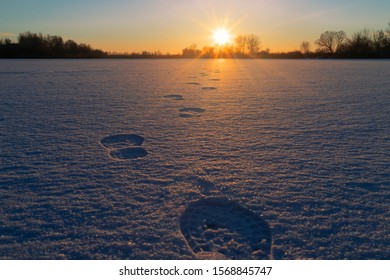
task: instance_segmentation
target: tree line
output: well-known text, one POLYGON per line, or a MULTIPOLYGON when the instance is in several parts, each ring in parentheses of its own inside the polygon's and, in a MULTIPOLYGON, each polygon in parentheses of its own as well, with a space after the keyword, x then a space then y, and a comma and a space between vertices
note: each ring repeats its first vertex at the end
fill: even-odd
POLYGON ((98 58, 105 57, 107 54, 101 50, 94 49, 89 45, 83 43, 79 44, 71 40, 64 41, 62 37, 49 35, 44 36, 40 33, 25 32, 19 35, 17 43, 13 43, 10 39, 0 39, 0 58, 98 58))
POLYGON ((230 44, 211 46, 206 46, 201 49, 197 49, 196 44, 193 44, 186 48, 182 50, 182 56, 186 58, 192 58, 196 57, 201 58, 251 58, 255 57, 259 54, 261 46, 261 41, 259 37, 255 34, 243 34, 235 37, 234 44, 230 44))
POLYGON ((317 47, 316 52, 311 52, 309 42, 305 41, 301 42, 301 54, 307 57, 321 57, 344 58, 390 58, 390 22, 386 30, 370 31, 366 29, 355 33, 349 38, 344 31, 327 31, 321 34, 319 39, 314 42, 317 47))
POLYGON ((203 57, 248 58, 341 58, 390 58, 390 22, 387 30, 368 31, 367 29, 354 33, 350 38, 344 31, 324 31, 315 42, 316 50, 312 51, 310 42, 306 41, 302 42, 299 50, 279 53, 271 53, 269 49, 261 50, 261 42, 259 37, 254 34, 237 35, 232 45, 218 46, 211 47, 207 46, 202 49, 197 49, 195 44, 182 50, 182 57, 203 57))
POLYGON ((181 54, 163 54, 159 51, 153 52, 144 51, 139 53, 135 52, 129 53, 112 53, 93 48, 89 45, 85 44, 79 44, 71 40, 64 41, 62 37, 58 36, 46 35, 28 32, 22 33, 18 36, 18 41, 15 43, 8 39, 0 39, 0 58, 292 58, 296 59, 301 58, 390 58, 390 22, 386 30, 368 31, 366 29, 355 33, 350 37, 343 31, 324 31, 314 43, 316 48, 313 52, 311 43, 307 41, 303 41, 300 46, 300 49, 289 52, 277 53, 271 53, 270 49, 261 49, 262 43, 259 37, 255 34, 242 34, 235 37, 234 43, 230 44, 210 46, 206 46, 200 49, 194 44, 187 47, 182 50, 181 54))

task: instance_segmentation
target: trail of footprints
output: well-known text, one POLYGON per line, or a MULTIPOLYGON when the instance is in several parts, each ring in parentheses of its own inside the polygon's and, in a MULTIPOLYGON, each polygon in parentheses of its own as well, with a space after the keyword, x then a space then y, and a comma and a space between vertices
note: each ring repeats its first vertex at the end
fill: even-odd
MULTIPOLYGON (((264 260, 271 259, 272 235, 271 230, 267 222, 253 212, 232 201, 225 198, 203 198, 187 206, 179 220, 179 226, 181 233, 197 259, 225 259, 264 260)), ((147 151, 141 147, 144 141, 143 137, 133 134, 118 134, 105 137, 99 143, 107 150, 110 157, 115 160, 125 160, 138 159, 148 155, 147 151)), ((184 107, 179 110, 179 117, 184 118, 200 117, 206 110, 202 108, 194 107, 184 107)), ((183 101, 184 99, 183 95, 177 94, 171 94, 162 96, 167 99, 183 101)), ((207 86, 200 89, 207 91, 218 89, 215 87, 207 86)), ((197 82, 188 82, 187 85, 201 85, 197 82)), ((218 81, 221 79, 214 78, 210 81, 218 81)), ((209 75, 206 73, 200 73, 204 77, 209 75)), ((196 78, 194 75, 189 78, 196 78)))
MULTIPOLYGON (((186 107, 179 109, 179 113, 180 111, 179 117, 184 118, 200 117, 206 110, 202 108, 192 107, 186 107)), ((181 95, 171 94, 173 95, 166 95, 163 97, 168 98, 169 98, 177 100, 184 100, 183 96, 181 95)), ((212 90, 216 90, 218 88, 210 86, 204 86, 206 87, 201 87, 201 90, 206 91, 212 90)), ((195 82, 189 81, 191 82, 186 82, 187 85, 200 85, 200 83, 199 82, 195 82)), ((202 72, 201 74, 200 72, 200 76, 205 77, 210 76, 206 73, 202 72)), ((220 79, 218 78, 211 78, 208 80, 213 81, 220 81, 220 79)), ((194 79, 198 78, 195 76, 189 76, 189 78, 194 79)), ((217 73, 221 73, 218 71, 214 72, 217 73)))

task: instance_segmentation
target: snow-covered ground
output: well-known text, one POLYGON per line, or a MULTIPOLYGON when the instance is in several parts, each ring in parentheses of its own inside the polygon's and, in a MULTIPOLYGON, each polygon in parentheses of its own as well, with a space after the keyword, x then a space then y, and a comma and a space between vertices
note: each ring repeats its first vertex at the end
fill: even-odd
POLYGON ((182 259, 207 258, 344 259, 390 259, 389 203, 390 197, 390 61, 181 60, 1 60, 0 68, 0 259, 182 259))

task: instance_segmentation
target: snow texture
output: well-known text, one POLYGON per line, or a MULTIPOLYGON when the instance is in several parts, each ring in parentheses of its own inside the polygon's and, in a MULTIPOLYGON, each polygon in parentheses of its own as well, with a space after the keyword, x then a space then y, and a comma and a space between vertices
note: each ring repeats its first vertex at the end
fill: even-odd
POLYGON ((390 206, 390 62, 386 60, 375 61, 315 60, 220 60, 1 60, 0 68, 0 259, 308 259, 390 259, 390 206))

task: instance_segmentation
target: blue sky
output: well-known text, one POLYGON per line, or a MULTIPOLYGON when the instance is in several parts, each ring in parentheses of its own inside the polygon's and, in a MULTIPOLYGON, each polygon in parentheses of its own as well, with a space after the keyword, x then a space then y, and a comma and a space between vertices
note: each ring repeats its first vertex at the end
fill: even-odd
POLYGON ((49 0, 0 0, 0 37, 10 37, 16 41, 16 35, 24 31, 39 32, 44 34, 59 35, 67 39, 73 39, 79 42, 89 43, 94 47, 110 51, 140 51, 144 50, 168 52, 177 52, 193 43, 201 47, 212 44, 212 32, 219 27, 226 27, 233 35, 248 33, 256 33, 261 39, 263 48, 269 48, 273 51, 285 51, 297 49, 303 40, 309 41, 313 44, 322 32, 329 30, 343 30, 350 35, 365 28, 372 30, 386 29, 390 20, 390 0, 363 0, 359 1, 345 0, 312 1, 306 0, 242 0, 238 1, 228 0, 196 0, 192 1, 174 0, 113 0, 109 1, 95 0, 49 0))

